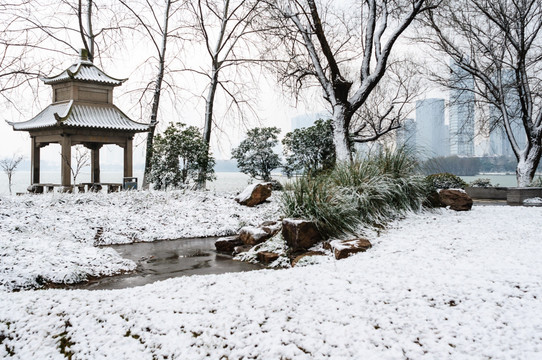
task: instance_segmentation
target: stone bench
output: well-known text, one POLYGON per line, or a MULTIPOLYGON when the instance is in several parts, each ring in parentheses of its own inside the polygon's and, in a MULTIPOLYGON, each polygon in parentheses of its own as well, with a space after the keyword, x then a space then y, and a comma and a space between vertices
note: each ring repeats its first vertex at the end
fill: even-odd
POLYGON ((62 185, 58 184, 54 184, 50 183, 43 184, 39 183, 40 184, 34 184, 30 185, 27 189, 28 192, 36 194, 40 194, 44 192, 45 191, 49 193, 49 192, 53 192, 55 187, 59 187, 62 185))
POLYGON ((85 185, 88 189, 88 191, 95 192, 99 192, 105 185, 107 188, 107 192, 109 193, 114 192, 118 192, 123 184, 117 183, 83 183, 78 185, 78 187, 81 186, 83 190, 83 193, 85 189, 85 185))

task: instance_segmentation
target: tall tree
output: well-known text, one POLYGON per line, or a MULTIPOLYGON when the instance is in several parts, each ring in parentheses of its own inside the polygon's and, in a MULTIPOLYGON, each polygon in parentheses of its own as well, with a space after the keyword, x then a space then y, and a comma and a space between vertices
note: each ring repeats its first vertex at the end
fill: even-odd
MULTIPOLYGON (((388 67, 393 48, 400 36, 405 31, 418 15, 436 6, 433 0, 364 0, 360 2, 341 3, 319 2, 314 0, 269 2, 278 12, 277 18, 283 22, 278 34, 281 41, 288 40, 287 49, 289 53, 289 59, 282 71, 286 78, 294 81, 296 87, 303 87, 308 79, 315 79, 317 84, 323 91, 325 100, 330 104, 333 120, 334 142, 338 161, 352 161, 351 141, 368 141, 358 130, 366 127, 362 124, 358 124, 356 129, 351 129, 352 121, 357 111, 364 105, 383 77, 388 67)), ((380 128, 376 127, 373 140, 392 130, 393 126, 384 126, 380 128)))
MULTIPOLYGON (((538 0, 450 0, 439 8, 429 11, 425 19, 427 25, 433 30, 431 37, 426 36, 423 40, 441 53, 451 57, 457 67, 474 78, 475 83, 474 87, 466 87, 461 84, 447 82, 448 86, 464 91, 474 92, 477 100, 487 105, 500 115, 488 117, 490 129, 503 128, 518 162, 516 172, 518 186, 523 187, 531 183, 542 154, 542 80, 539 75, 542 70, 542 3, 538 0), (514 131, 514 127, 520 125, 521 134, 514 131), (521 146, 522 138, 526 138, 525 146, 521 146)), ((440 76, 436 79, 444 83, 446 79, 440 76)))
MULTIPOLYGON (((205 98, 205 108, 203 138, 208 148, 210 145, 211 135, 214 125, 215 110, 214 109, 217 89, 223 90, 231 106, 237 108, 242 115, 242 107, 248 103, 247 94, 242 91, 243 83, 230 75, 233 73, 224 74, 225 70, 233 67, 236 71, 254 62, 256 58, 251 56, 251 49, 256 46, 253 42, 255 33, 259 31, 257 19, 261 14, 260 0, 198 0, 191 3, 191 11, 196 20, 196 37, 203 40, 210 64, 208 68, 203 68, 193 71, 206 77, 208 82, 207 94, 205 98)), ((205 187, 205 180, 203 176, 200 180, 200 186, 205 187)), ((206 166, 202 168, 203 175, 206 166)))
POLYGON ((149 38, 156 53, 156 61, 158 62, 154 81, 151 113, 150 114, 149 131, 147 135, 145 158, 145 167, 142 187, 148 190, 154 151, 153 141, 158 119, 158 115, 160 100, 162 93, 162 86, 166 69, 166 52, 169 39, 179 30, 179 27, 170 28, 170 20, 181 7, 177 6, 178 0, 162 0, 157 3, 152 3, 148 0, 136 7, 133 1, 128 2, 124 0, 118 0, 133 16, 136 20, 137 24, 149 38), (140 13, 141 9, 152 16, 150 20, 140 13), (163 9, 161 15, 157 10, 163 9))

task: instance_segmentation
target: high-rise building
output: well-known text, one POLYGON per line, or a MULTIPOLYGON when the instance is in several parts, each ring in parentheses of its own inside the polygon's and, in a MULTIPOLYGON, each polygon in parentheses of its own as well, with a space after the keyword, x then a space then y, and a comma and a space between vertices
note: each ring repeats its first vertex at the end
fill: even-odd
POLYGON ((406 118, 403 122, 402 126, 396 131, 396 143, 397 147, 403 146, 414 149, 416 146, 416 124, 415 120, 411 118, 406 118))
MULTIPOLYGON (((520 149, 524 149, 527 143, 526 135, 523 126, 521 118, 521 111, 519 99, 519 95, 513 85, 515 81, 515 73, 511 70, 505 70, 502 76, 503 87, 506 93, 505 98, 506 109, 510 123, 512 133, 520 149)), ((490 105, 489 110, 490 123, 493 129, 490 133, 490 151, 489 155, 498 156, 514 156, 512 148, 504 127, 504 122, 502 112, 493 105, 490 105)))
POLYGON ((438 156, 447 156, 449 153, 449 140, 447 132, 447 128, 444 122, 444 114, 445 104, 444 99, 436 98, 430 98, 428 99, 416 101, 416 147, 422 158, 428 158, 438 156))
POLYGON ((474 79, 470 74, 459 67, 453 60, 450 66, 451 71, 450 80, 451 89, 450 89, 449 124, 450 154, 461 156, 474 156, 474 127, 475 123, 474 96, 474 79))

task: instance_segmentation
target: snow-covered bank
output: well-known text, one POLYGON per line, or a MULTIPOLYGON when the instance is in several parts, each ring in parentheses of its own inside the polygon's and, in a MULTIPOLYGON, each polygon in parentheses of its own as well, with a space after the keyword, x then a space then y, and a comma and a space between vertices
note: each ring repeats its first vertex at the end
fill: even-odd
POLYGON ((186 359, 222 358, 297 359, 345 358, 358 359, 486 359, 536 359, 542 356, 542 271, 542 237, 540 231, 542 208, 480 206, 461 213, 445 210, 410 216, 372 240, 373 249, 347 259, 301 268, 282 270, 176 278, 138 288, 114 291, 75 291, 55 290, 0 293, 0 357, 31 358, 63 358, 68 352, 78 359, 110 358, 115 359, 153 358, 186 359))
POLYGON ((135 263, 121 258, 111 249, 97 248, 93 245, 114 244, 168 239, 230 235, 245 225, 256 225, 262 221, 277 218, 278 204, 272 197, 270 202, 254 208, 241 207, 233 199, 236 194, 228 193, 171 191, 167 192, 138 192, 70 194, 52 194, 0 197, 0 287, 7 290, 37 286, 47 281, 71 283, 81 281, 87 276, 102 276, 135 269, 135 263))

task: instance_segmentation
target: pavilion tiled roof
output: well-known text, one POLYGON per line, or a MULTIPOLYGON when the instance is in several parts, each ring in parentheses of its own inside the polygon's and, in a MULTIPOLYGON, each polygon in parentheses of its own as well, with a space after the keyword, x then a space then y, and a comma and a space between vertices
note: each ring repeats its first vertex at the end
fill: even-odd
POLYGON ((14 130, 25 131, 36 129, 67 126, 67 127, 94 128, 140 132, 148 131, 148 124, 139 123, 132 120, 119 109, 115 106, 111 104, 95 105, 80 104, 72 100, 64 102, 51 104, 32 119, 27 121, 18 123, 8 122, 14 130))
POLYGON ((72 80, 75 80, 87 82, 93 82, 117 86, 121 85, 127 79, 117 79, 110 76, 97 67, 91 62, 87 60, 79 60, 78 62, 72 65, 61 73, 55 76, 49 77, 43 77, 42 80, 45 84, 54 84, 72 80))

